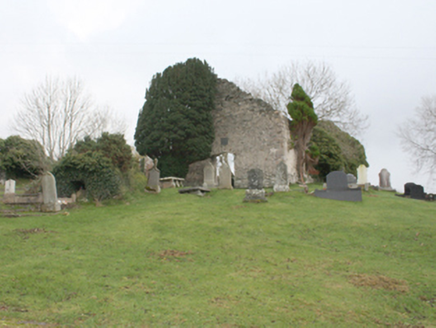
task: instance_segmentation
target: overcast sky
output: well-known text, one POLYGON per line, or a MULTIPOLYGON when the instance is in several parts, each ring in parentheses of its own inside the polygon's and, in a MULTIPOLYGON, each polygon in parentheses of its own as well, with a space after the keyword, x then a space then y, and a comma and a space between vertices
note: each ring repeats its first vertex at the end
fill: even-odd
POLYGON ((281 66, 296 60, 324 61, 331 65, 340 79, 349 82, 358 106, 362 113, 369 115, 371 125, 362 138, 370 166, 368 172, 370 183, 378 185, 378 174, 383 167, 390 171, 393 186, 402 192, 404 183, 413 181, 424 185, 427 192, 436 191, 424 175, 414 175, 409 156, 401 150, 399 139, 395 134, 399 124, 412 117, 414 108, 419 105, 423 96, 436 94, 436 0, 368 0, 364 1, 344 0, 272 0, 268 1, 228 0, 215 1, 201 0, 164 0, 156 1, 118 0, 0 0, 0 139, 15 133, 10 129, 11 121, 19 105, 20 98, 48 75, 63 77, 77 76, 82 79, 97 103, 110 105, 130 126, 125 138, 132 144, 138 113, 143 104, 145 91, 154 74, 173 64, 194 57, 206 60, 220 77, 232 80, 236 78, 255 78, 266 71, 271 73, 281 66))

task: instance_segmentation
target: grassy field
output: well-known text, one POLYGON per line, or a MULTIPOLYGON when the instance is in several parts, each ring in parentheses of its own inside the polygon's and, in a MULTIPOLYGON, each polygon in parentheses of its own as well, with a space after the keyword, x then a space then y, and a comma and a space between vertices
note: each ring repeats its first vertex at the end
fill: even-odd
POLYGON ((288 193, 276 193, 263 204, 243 204, 244 190, 215 190, 208 196, 179 195, 175 189, 166 189, 160 194, 139 194, 98 207, 90 203, 82 203, 77 207, 53 216, 11 218, 0 217, 0 327, 28 326, 141 327, 436 327, 436 203, 399 198, 388 192, 366 191, 361 203, 342 202, 316 198, 294 189, 288 193))

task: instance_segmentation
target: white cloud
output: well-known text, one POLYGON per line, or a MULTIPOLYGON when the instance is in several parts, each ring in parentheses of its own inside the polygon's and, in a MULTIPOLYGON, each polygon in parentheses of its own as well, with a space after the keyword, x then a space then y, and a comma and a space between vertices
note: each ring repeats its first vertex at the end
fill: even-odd
POLYGON ((75 34, 81 41, 85 41, 91 37, 105 31, 113 30, 121 26, 129 14, 136 6, 140 2, 137 0, 47 0, 49 7, 56 17, 59 22, 75 34))

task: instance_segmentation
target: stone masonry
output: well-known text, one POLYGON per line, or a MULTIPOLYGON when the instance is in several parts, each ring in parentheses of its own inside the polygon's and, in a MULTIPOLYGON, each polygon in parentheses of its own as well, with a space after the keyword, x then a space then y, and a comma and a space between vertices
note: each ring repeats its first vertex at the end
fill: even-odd
POLYGON ((287 165, 289 180, 293 184, 297 178, 294 150, 289 150, 290 134, 288 120, 282 113, 273 109, 270 105, 263 101, 255 98, 250 94, 242 91, 235 84, 223 79, 218 79, 217 87, 216 108, 212 113, 214 122, 215 138, 212 148, 211 157, 224 153, 231 153, 235 155, 234 164, 235 171, 234 182, 235 188, 248 188, 247 172, 255 167, 263 171, 264 187, 270 187, 274 185, 277 166, 282 160, 287 165))

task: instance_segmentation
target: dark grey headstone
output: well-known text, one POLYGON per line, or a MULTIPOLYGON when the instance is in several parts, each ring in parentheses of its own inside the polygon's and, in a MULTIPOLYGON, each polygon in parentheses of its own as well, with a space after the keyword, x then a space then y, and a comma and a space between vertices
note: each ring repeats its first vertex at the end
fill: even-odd
POLYGON ((252 169, 248 171, 248 189, 263 189, 263 171, 259 169, 252 169))
POLYGON ((342 171, 335 171, 327 174, 327 190, 315 190, 314 194, 316 197, 344 201, 362 201, 362 192, 360 188, 356 189, 352 189, 348 188, 347 175, 342 171))
POLYGON ((348 188, 348 183, 346 174, 342 171, 335 171, 330 173, 329 173, 326 178, 327 182, 327 189, 334 190, 347 190, 348 188))

